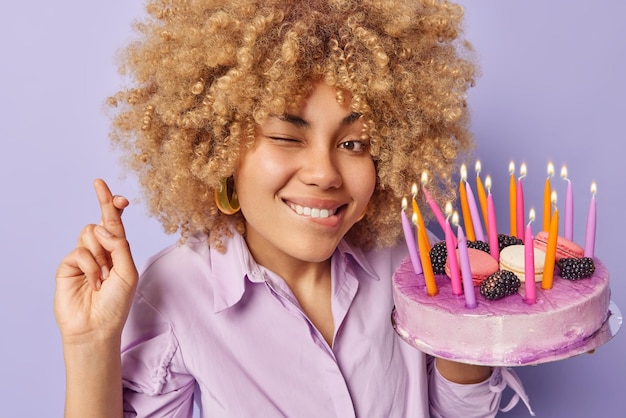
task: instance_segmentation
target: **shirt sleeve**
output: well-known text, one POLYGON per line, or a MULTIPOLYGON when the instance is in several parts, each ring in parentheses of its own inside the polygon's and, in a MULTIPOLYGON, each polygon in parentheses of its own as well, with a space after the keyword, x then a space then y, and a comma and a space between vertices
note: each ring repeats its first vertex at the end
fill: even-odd
POLYGON ((515 406, 520 399, 524 402, 531 416, 535 416, 521 381, 515 372, 511 368, 495 367, 489 379, 476 384, 460 384, 449 381, 441 375, 435 366, 434 358, 429 357, 428 366, 429 394, 430 412, 432 418, 445 418, 462 416, 469 418, 480 418, 495 417, 499 411, 507 412, 515 406), (508 405, 504 408, 500 408, 502 393, 506 387, 510 387, 514 394, 508 405))
POLYGON ((135 300, 124 329, 122 341, 122 367, 124 406, 124 417, 147 417, 191 418, 193 413, 193 395, 196 381, 186 370, 178 342, 170 324, 150 303, 138 295, 135 300))
POLYGON ((439 372, 435 366, 434 358, 429 358, 428 370, 429 378, 429 391, 430 411, 432 418, 449 418, 453 417, 476 418, 480 418, 495 417, 498 412, 499 405, 501 397, 501 392, 495 392, 490 389, 490 378, 478 384, 460 384, 452 382, 444 378, 439 372))

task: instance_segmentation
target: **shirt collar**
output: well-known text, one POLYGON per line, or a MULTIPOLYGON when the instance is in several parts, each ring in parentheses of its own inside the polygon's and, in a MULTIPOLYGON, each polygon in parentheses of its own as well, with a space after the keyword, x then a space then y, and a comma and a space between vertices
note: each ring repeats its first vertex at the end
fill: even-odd
MULTIPOLYGON (((225 240, 226 249, 223 253, 214 248, 210 248, 211 270, 211 280, 214 285, 214 312, 218 313, 234 305, 240 301, 246 289, 246 282, 259 283, 265 282, 263 270, 255 261, 249 251, 243 236, 233 230, 233 236, 225 240)), ((359 247, 352 246, 343 239, 332 257, 340 257, 338 261, 346 267, 354 262, 372 279, 379 280, 378 276, 363 252, 359 247)))

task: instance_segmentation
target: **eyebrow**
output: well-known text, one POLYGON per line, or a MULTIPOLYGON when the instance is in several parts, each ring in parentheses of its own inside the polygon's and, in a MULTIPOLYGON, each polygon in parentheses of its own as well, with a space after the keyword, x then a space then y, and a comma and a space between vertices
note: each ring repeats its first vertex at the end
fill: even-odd
MULTIPOLYGON (((308 128, 312 125, 308 121, 299 116, 290 114, 284 114, 275 117, 281 120, 294 125, 298 127, 308 128)), ((343 118, 340 124, 342 127, 347 126, 358 120, 361 116, 361 114, 356 112, 352 112, 343 118)))

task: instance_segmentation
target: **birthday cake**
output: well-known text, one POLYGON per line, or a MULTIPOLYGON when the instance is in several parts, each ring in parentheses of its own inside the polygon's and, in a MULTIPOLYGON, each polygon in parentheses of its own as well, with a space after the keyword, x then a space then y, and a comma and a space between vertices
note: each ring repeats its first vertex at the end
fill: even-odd
MULTIPOLYGON (((423 235, 424 228, 416 223, 420 253, 414 250, 412 231, 403 212, 403 225, 410 256, 403 261, 393 275, 393 294, 395 305, 391 320, 397 333, 408 343, 428 354, 465 363, 496 366, 511 366, 536 364, 564 359, 593 350, 608 341, 616 331, 611 317, 613 308, 621 321, 621 315, 610 299, 609 273, 603 262, 593 255, 593 239, 595 235, 595 188, 594 184, 585 251, 568 238, 559 236, 557 209, 550 217, 550 231, 540 233, 533 239, 529 223, 523 236, 495 234, 495 219, 490 219, 492 234, 488 240, 468 241, 458 223, 458 240, 451 234, 449 205, 445 208, 448 216, 445 220, 424 189, 425 197, 446 234, 446 239, 430 247, 423 235), (475 257, 478 248, 494 257, 486 264, 485 256, 475 257), (501 238, 508 242, 504 245, 490 245, 483 241, 502 244, 501 238), (429 248, 430 257, 424 257, 423 248, 429 248), (450 251, 456 251, 456 257, 450 257, 450 251)), ((571 231, 571 209, 566 207, 566 223, 571 231)), ((463 166, 461 186, 462 198, 466 183, 469 194, 471 189, 464 179, 463 166)), ((465 215, 466 225, 473 220, 480 230, 480 221, 465 215)), ((413 192, 414 219, 418 211, 413 192)), ((518 219, 518 231, 522 231, 524 224, 518 219)), ((403 211, 407 206, 404 198, 403 211)))
POLYGON ((563 279, 555 275, 552 289, 542 290, 538 285, 535 304, 526 303, 523 294, 526 283, 523 283, 516 294, 497 300, 488 300, 479 294, 479 287, 474 287, 477 305, 473 308, 468 308, 464 297, 452 294, 450 277, 440 274, 435 275, 438 294, 431 297, 427 293, 423 275, 416 275, 408 257, 396 271, 393 278, 393 291, 395 303, 393 318, 397 332, 410 344, 431 355, 473 364, 508 366, 534 364, 555 359, 566 358, 595 348, 603 341, 590 341, 596 336, 600 337, 600 332, 608 319, 610 298, 609 273, 600 260, 594 259, 595 271, 591 277, 574 281, 563 279))

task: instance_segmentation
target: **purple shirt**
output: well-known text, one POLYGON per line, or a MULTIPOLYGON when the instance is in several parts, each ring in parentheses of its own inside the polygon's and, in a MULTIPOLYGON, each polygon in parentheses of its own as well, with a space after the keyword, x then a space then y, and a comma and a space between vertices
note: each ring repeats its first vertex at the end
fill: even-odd
POLYGON ((425 355, 402 341, 394 332, 390 318, 393 305, 391 279, 394 269, 406 255, 406 249, 401 247, 364 253, 342 241, 332 258, 332 313, 336 330, 331 348, 300 308, 290 289, 280 277, 255 263, 242 237, 237 234, 228 241, 226 254, 210 248, 205 237, 192 237, 184 244, 167 248, 150 259, 141 276, 138 291, 123 334, 122 359, 126 416, 153 417, 192 417, 194 397, 204 416, 211 417, 405 417, 446 416, 496 416, 501 390, 489 381, 474 385, 457 385, 442 378, 425 355))

